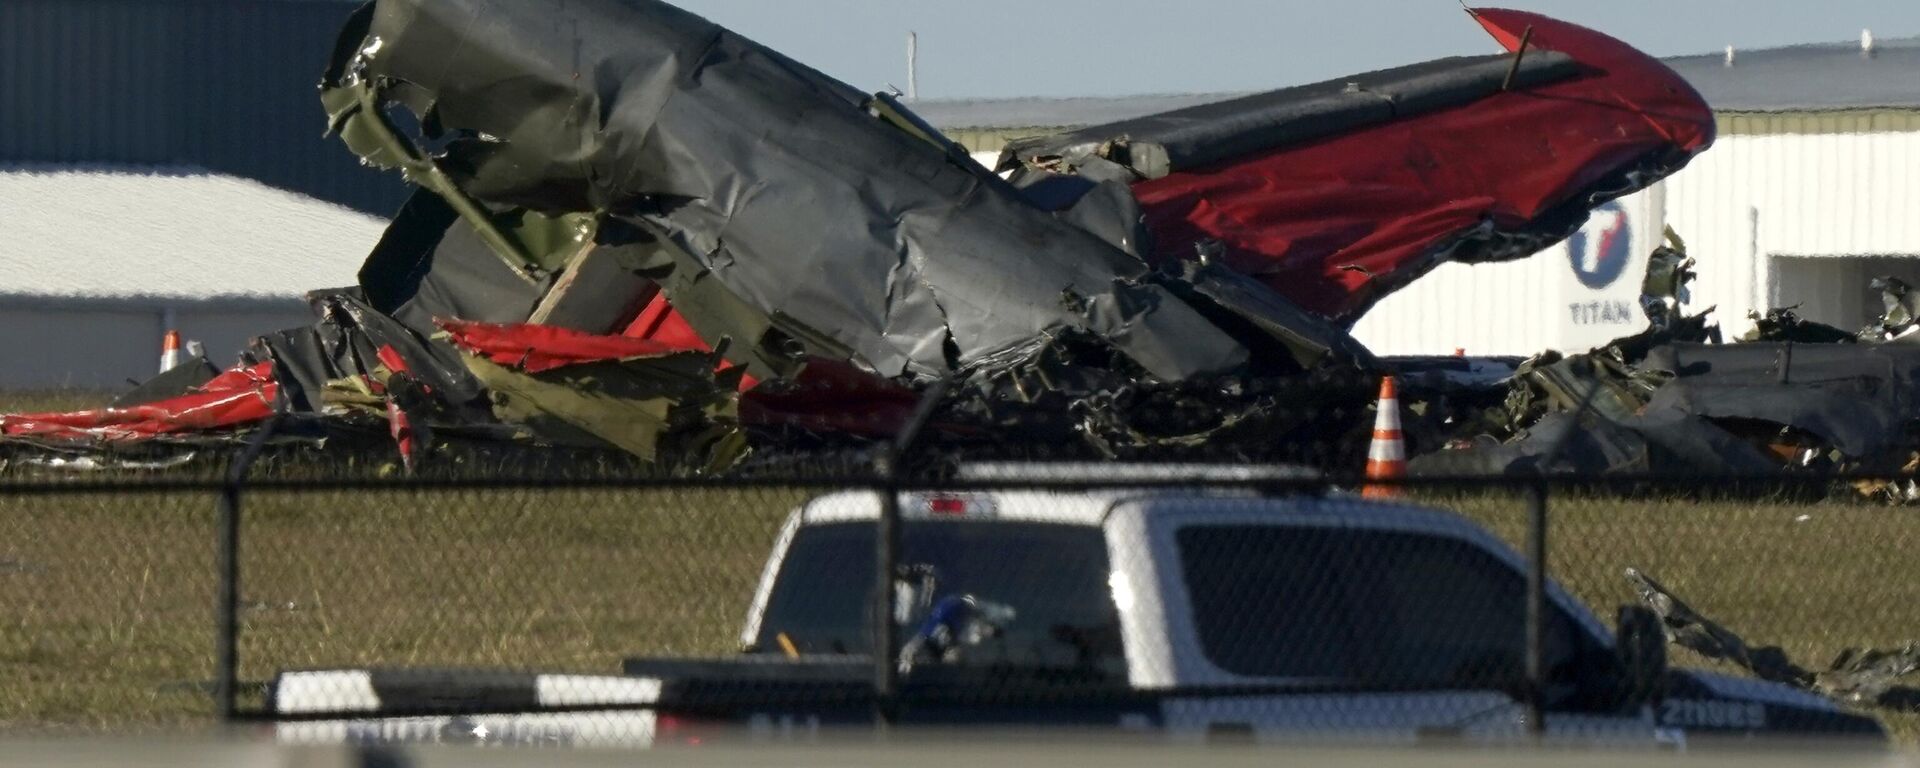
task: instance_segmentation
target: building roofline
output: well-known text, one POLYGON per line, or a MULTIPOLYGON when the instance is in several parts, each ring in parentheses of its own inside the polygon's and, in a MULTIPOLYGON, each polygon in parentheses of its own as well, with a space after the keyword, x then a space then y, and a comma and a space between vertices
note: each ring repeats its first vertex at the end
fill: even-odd
POLYGON ((299 311, 309 307, 304 295, 226 294, 207 296, 167 295, 161 294, 115 295, 0 293, 0 310, 139 312, 159 312, 169 310, 225 312, 299 311))
MULTIPOLYGON (((1695 86, 1717 113, 1795 113, 1873 110, 1920 110, 1920 49, 1920 37, 1875 40, 1871 51, 1863 51, 1860 43, 1820 43, 1744 51, 1736 50, 1730 66, 1724 52, 1670 57, 1663 60, 1695 86)), ((1067 98, 1026 97, 919 101, 910 106, 925 119, 944 130, 1016 132, 1024 129, 1043 132, 1113 122, 1245 96, 1246 92, 1209 93, 1067 98)))

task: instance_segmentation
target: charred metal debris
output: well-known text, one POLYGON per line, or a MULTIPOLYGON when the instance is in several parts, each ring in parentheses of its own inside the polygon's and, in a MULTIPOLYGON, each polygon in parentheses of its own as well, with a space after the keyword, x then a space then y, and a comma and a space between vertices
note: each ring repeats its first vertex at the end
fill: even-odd
MULTIPOLYGON (((1657 446, 1703 460, 1769 461, 1725 421, 1752 422, 1774 394, 1724 414, 1695 396, 1725 377, 1692 377, 1701 323, 1677 310, 1690 261, 1660 258, 1648 277, 1651 335, 1577 358, 1536 360, 1502 374, 1503 361, 1378 360, 1346 332, 1366 308, 1442 263, 1521 259, 1569 235, 1596 206, 1674 173, 1713 142, 1712 114, 1690 86, 1654 59, 1602 34, 1532 14, 1485 9, 1471 16, 1508 49, 1527 54, 1446 59, 1013 143, 989 170, 891 96, 864 93, 703 19, 656 0, 374 0, 351 16, 320 82, 330 130, 369 165, 398 172, 418 187, 364 263, 356 286, 314 292, 315 325, 266 335, 225 372, 196 359, 97 411, 4 416, 0 435, 38 451, 181 451, 235 441, 274 417, 279 441, 380 446, 408 470, 460 452, 496 448, 608 451, 665 471, 714 473, 807 447, 856 445, 892 434, 931 381, 952 383, 929 440, 988 453, 1039 445, 1089 456, 1229 456, 1349 466, 1362 454, 1373 379, 1386 371, 1410 376, 1431 449, 1451 444, 1489 418, 1495 446, 1458 452, 1502 471, 1537 453, 1528 435, 1580 430, 1610 470, 1657 446)), ((1826 422, 1783 424, 1812 450, 1886 451, 1884 425, 1835 403, 1826 422)))
POLYGON ((1814 671, 1794 662, 1779 646, 1753 646, 1741 636, 1702 615, 1653 578, 1631 567, 1624 574, 1639 599, 1659 617, 1668 642, 1693 652, 1706 659, 1730 663, 1763 680, 1787 684, 1853 705, 1872 706, 1908 711, 1920 710, 1920 688, 1899 684, 1920 670, 1920 642, 1910 641, 1896 648, 1876 649, 1846 648, 1824 670, 1814 671))
MULTIPOLYGON (((1442 397, 1467 398, 1487 407, 1413 421, 1426 449, 1409 463, 1412 473, 1430 475, 1532 474, 1593 478, 1696 474, 1740 478, 1844 475, 1906 477, 1920 469, 1920 346, 1912 342, 1913 315, 1903 314, 1904 286, 1897 279, 1880 277, 1871 284, 1886 293, 1887 315, 1857 334, 1802 320, 1788 307, 1755 317, 1755 331, 1726 344, 1706 313, 1674 313, 1665 288, 1642 296, 1651 326, 1642 333, 1578 355, 1545 354, 1516 363, 1511 377, 1495 385, 1453 385, 1442 397)), ((1682 245, 1652 259, 1648 287, 1682 285, 1693 277, 1682 245), (1667 269, 1679 264, 1677 283, 1667 269)), ((1911 481, 1863 480, 1849 486, 1861 496, 1899 503, 1920 502, 1920 486, 1911 481)))
MULTIPOLYGON (((1726 344, 1706 311, 1690 316, 1677 309, 1694 265, 1681 241, 1669 231, 1669 244, 1652 255, 1642 300, 1650 324, 1646 331, 1578 355, 1544 354, 1519 363, 1502 387, 1503 401, 1461 421, 1420 423, 1430 442, 1444 445, 1414 458, 1409 469, 1426 474, 1533 474, 1597 477, 1690 473, 1756 477, 1782 472, 1903 475, 1920 469, 1920 345, 1912 344, 1915 320, 1906 286, 1894 278, 1878 278, 1871 284, 1885 293, 1886 316, 1856 334, 1799 319, 1790 307, 1755 317, 1755 331, 1726 344)), ((1871 482, 1856 485, 1861 494, 1911 502, 1919 495, 1911 483, 1871 482)))

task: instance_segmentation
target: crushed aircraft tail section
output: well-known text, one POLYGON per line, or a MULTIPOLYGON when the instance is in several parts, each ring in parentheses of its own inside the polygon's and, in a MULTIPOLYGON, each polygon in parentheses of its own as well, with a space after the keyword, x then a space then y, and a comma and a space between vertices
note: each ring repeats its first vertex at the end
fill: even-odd
POLYGON ((1061 173, 1131 185, 1154 240, 1141 251, 1158 264, 1210 258, 1265 284, 1305 309, 1348 326, 1380 299, 1447 261, 1504 261, 1529 256, 1575 232, 1595 206, 1643 188, 1682 167, 1714 141, 1713 114, 1693 88, 1664 64, 1608 36, 1535 14, 1485 8, 1471 13, 1512 54, 1446 59, 1221 102, 1012 144, 1000 164, 1034 185, 1061 173))

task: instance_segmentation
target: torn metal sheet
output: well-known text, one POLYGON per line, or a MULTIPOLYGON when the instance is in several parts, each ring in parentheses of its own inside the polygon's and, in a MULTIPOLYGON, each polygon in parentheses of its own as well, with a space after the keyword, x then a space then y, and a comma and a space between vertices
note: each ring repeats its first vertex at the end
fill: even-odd
MULTIPOLYGON (((744 426, 769 430, 797 429, 820 433, 841 433, 869 438, 895 435, 919 399, 916 391, 830 359, 814 358, 794 377, 756 383, 741 367, 723 363, 716 369, 715 386, 731 386, 741 392, 739 421, 744 426)), ((655 327, 646 337, 590 335, 571 330, 530 324, 511 326, 441 320, 447 340, 465 352, 497 364, 535 375, 586 363, 633 361, 690 353, 711 359, 713 351, 689 331, 655 327)))
POLYGON ((139 385, 115 399, 108 406, 114 408, 123 408, 155 402, 188 394, 217 377, 221 371, 206 359, 205 355, 194 355, 178 365, 139 385))
POLYGON ((1645 474, 1656 465, 1656 459, 1645 437, 1604 418, 1563 413, 1548 414, 1509 441, 1500 442, 1488 439, 1462 447, 1419 455, 1409 461, 1408 472, 1415 476, 1558 475, 1580 475, 1584 476, 1645 474))
POLYGON ((1501 423, 1510 430, 1519 431, 1546 414, 1561 412, 1593 413, 1619 423, 1642 412, 1647 401, 1675 375, 1671 369, 1644 364, 1651 350, 1679 341, 1705 342, 1718 339, 1718 330, 1704 313, 1679 319, 1662 328, 1650 328, 1638 334, 1622 338, 1583 354, 1565 355, 1549 351, 1519 364, 1511 378, 1501 423))
POLYGON ((1471 12, 1520 62, 1511 84, 1504 80, 1514 58, 1455 59, 1262 95, 1015 144, 1003 163, 1036 173, 1075 172, 1095 179, 1128 178, 1146 215, 1154 243, 1150 261, 1174 263, 1208 252, 1233 270, 1256 278, 1303 308, 1349 326, 1374 303, 1446 261, 1489 262, 1529 256, 1575 232, 1594 206, 1636 191, 1677 170, 1713 142, 1712 111, 1686 82, 1662 63, 1604 34, 1532 14, 1490 9, 1471 12))
POLYGON ((1448 58, 1248 96, 1049 136, 1014 141, 1006 148, 996 170, 1040 170, 1077 174, 1090 166, 1113 168, 1088 174, 1097 177, 1114 174, 1129 181, 1159 179, 1176 172, 1197 170, 1256 154, 1408 118, 1472 104, 1512 88, 1526 89, 1582 76, 1581 67, 1566 54, 1536 49, 1521 60, 1516 71, 1511 55, 1448 58))
POLYGON ((507 323, 528 321, 546 286, 528 280, 500 261, 467 223, 436 194, 418 189, 399 211, 363 265, 357 278, 369 306, 422 333, 433 333, 435 317, 455 317, 477 322, 507 323))
POLYGON ((1828 325, 1802 319, 1797 313, 1797 307, 1769 309, 1764 315, 1750 312, 1749 318, 1754 324, 1754 328, 1738 340, 1745 342, 1787 342, 1825 344, 1836 343, 1840 344, 1853 343, 1859 340, 1856 334, 1828 325))
POLYGON ((158 435, 198 432, 217 432, 256 425, 273 415, 280 388, 269 362, 227 371, 186 395, 137 405, 64 413, 0 415, 0 435, 58 441, 115 443, 146 440, 158 435))
POLYGON ((657 340, 617 336, 594 335, 557 327, 532 324, 508 326, 443 319, 439 323, 451 343, 467 353, 483 357, 496 364, 511 366, 530 373, 541 373, 584 363, 657 358, 686 353, 704 357, 712 350, 676 345, 657 340))
POLYGON ((1655 393, 1645 406, 1648 413, 1666 411, 1718 419, 1754 420, 1813 433, 1846 456, 1858 459, 1874 457, 1907 443, 1907 427, 1920 407, 1920 348, 1907 345, 1866 345, 1750 343, 1731 345, 1675 344, 1656 349, 1648 357, 1645 367, 1674 372, 1675 379, 1655 393))
MULTIPOLYGON (((436 391, 435 401, 445 411, 438 418, 453 422, 486 420, 485 390, 466 369, 458 352, 448 345, 431 342, 426 336, 373 309, 357 295, 357 290, 317 291, 308 297, 320 319, 313 325, 256 338, 248 354, 255 360, 271 361, 273 379, 285 387, 293 411, 305 413, 330 412, 329 384, 344 380, 356 384, 378 376, 380 348, 391 347, 407 364, 412 376, 436 391)), ((383 412, 385 401, 375 398, 383 412)))
MULTIPOLYGON (((1682 310, 1693 269, 1683 241, 1669 229, 1665 243, 1650 256, 1641 299, 1650 323, 1647 330, 1585 353, 1565 356, 1549 352, 1519 364, 1510 378, 1503 405, 1487 408, 1481 419, 1461 419, 1451 431, 1426 419, 1411 419, 1412 429, 1439 432, 1447 449, 1414 457, 1409 470, 1422 475, 1500 474, 1552 474, 1586 476, 1642 475, 1661 471, 1747 476, 1794 467, 1802 452, 1799 444, 1783 453, 1779 434, 1804 423, 1777 420, 1783 413, 1747 408, 1743 413, 1693 407, 1676 399, 1712 369, 1675 359, 1675 350, 1726 350, 1709 318, 1712 309, 1691 316, 1682 310)), ((1784 395, 1743 385, 1741 391, 1765 401, 1803 400, 1815 393, 1795 391, 1784 395)))
POLYGON ((1869 285, 1870 289, 1880 292, 1883 301, 1884 313, 1878 322, 1862 330, 1857 336, 1863 341, 1880 342, 1909 339, 1920 326, 1920 292, 1916 292, 1902 280, 1888 276, 1873 279, 1869 285))
POLYGON ((1257 281, 1216 265, 1195 262, 1186 265, 1183 280, 1169 287, 1176 292, 1197 294, 1196 305, 1216 313, 1223 312, 1275 340, 1288 351, 1292 364, 1304 372, 1330 364, 1352 369, 1376 370, 1381 366, 1368 349, 1342 329, 1293 305, 1257 281))
POLYGON ((1095 181, 1084 176, 1049 175, 1028 179, 1015 179, 1029 203, 1050 212, 1063 221, 1090 233, 1136 259, 1152 251, 1152 236, 1146 225, 1143 211, 1126 182, 1117 180, 1095 181))
POLYGON ((1518 357, 1473 357, 1459 356, 1395 356, 1381 359, 1382 365, 1396 377, 1402 387, 1420 390, 1488 391, 1498 390, 1503 394, 1526 359, 1518 357))
POLYGON ((1531 422, 1540 414, 1568 412, 1593 413, 1617 422, 1629 418, 1640 411, 1646 402, 1671 376, 1658 369, 1650 371, 1637 367, 1616 347, 1605 347, 1589 353, 1564 357, 1549 353, 1523 363, 1515 373, 1513 390, 1508 398, 1509 424, 1517 427, 1531 422))
POLYGON ((486 400, 500 422, 522 426, 528 439, 554 445, 615 448, 657 465, 706 472, 729 468, 745 457, 748 448, 739 426, 736 394, 745 368, 720 364, 710 351, 684 348, 653 340, 592 334, 553 326, 526 324, 509 326, 441 320, 445 340, 462 353, 466 367, 486 389, 486 400))
POLYGON ((817 355, 816 338, 881 375, 932 379, 1057 330, 1087 330, 1118 348, 1158 378, 1174 380, 1231 370, 1248 359, 1244 345, 1147 280, 1147 264, 1028 203, 1018 191, 902 122, 876 117, 876 100, 691 14, 651 0, 380 0, 360 10, 344 34, 322 88, 333 126, 356 152, 375 165, 398 168, 446 200, 508 267, 530 280, 544 280, 565 257, 537 246, 502 219, 588 217, 627 224, 670 241, 693 262, 677 265, 713 280, 817 355), (388 106, 406 107, 422 119, 420 136, 404 136, 385 113, 388 106), (461 50, 460 67, 445 66, 448 50, 461 50))
MULTIPOLYGON (((1450 450, 1415 458, 1410 466, 1421 473, 1509 472, 1630 473, 1651 468, 1742 475, 1807 468, 1893 471, 1917 467, 1912 427, 1920 420, 1920 346, 1882 342, 1912 322, 1904 307, 1911 300, 1900 283, 1881 280, 1873 284, 1887 295, 1887 319, 1857 335, 1800 319, 1791 308, 1771 310, 1739 344, 1720 344, 1704 313, 1690 316, 1681 311, 1693 266, 1680 239, 1669 230, 1668 243, 1652 255, 1642 290, 1650 329, 1588 353, 1563 357, 1551 352, 1526 362, 1515 372, 1501 421, 1486 418, 1455 431, 1450 450)), ((1900 500, 1907 494, 1900 486, 1878 483, 1859 486, 1862 493, 1900 500)))
POLYGON ((475 355, 467 359, 472 372, 489 387, 491 402, 501 421, 526 426, 530 439, 551 444, 618 448, 653 464, 711 472, 733 467, 747 454, 748 446, 737 425, 737 407, 729 386, 713 381, 711 356, 681 353, 661 357, 578 364, 539 373, 517 371, 475 355))
POLYGON ((1688 256, 1685 242, 1668 226, 1664 233, 1666 243, 1652 252, 1642 284, 1641 306, 1652 328, 1656 330, 1668 329, 1685 318, 1682 307, 1691 300, 1689 285, 1696 277, 1693 268, 1697 263, 1688 256))
MULTIPOLYGON (((1920 642, 1909 642, 1896 649, 1845 649, 1834 661, 1828 670, 1816 675, 1815 690, 1846 702, 1859 704, 1885 701, 1901 687, 1895 682, 1920 670, 1920 642)), ((1906 688, 1908 692, 1920 693, 1913 688, 1906 688)))
POLYGON ((1779 462, 1771 461, 1746 442, 1705 419, 1676 416, 1633 416, 1617 421, 1594 414, 1559 412, 1542 417, 1511 440, 1475 442, 1469 446, 1415 456, 1409 463, 1409 472, 1417 476, 1555 475, 1589 477, 1630 476, 1680 472, 1741 475, 1778 470, 1779 462))
POLYGON ((1791 684, 1803 688, 1811 686, 1813 675, 1787 658, 1781 649, 1772 646, 1752 648, 1740 636, 1699 614, 1662 585, 1637 569, 1627 568, 1624 575, 1640 600, 1659 616, 1669 642, 1711 659, 1729 661, 1766 680, 1791 684))
POLYGON ((1773 646, 1754 647, 1734 632, 1698 613, 1653 578, 1630 567, 1624 574, 1639 598, 1661 618, 1669 642, 1715 660, 1729 661, 1764 680, 1788 684, 1856 705, 1910 702, 1920 690, 1898 685, 1900 680, 1920 671, 1920 642, 1909 642, 1896 649, 1845 649, 1825 670, 1815 672, 1792 661, 1781 648, 1773 646))
POLYGON ((1370 373, 1333 366, 1302 374, 1235 377, 1202 382, 1161 383, 1141 374, 1094 339, 1064 335, 1011 359, 994 361, 958 383, 948 405, 939 412, 944 424, 960 427, 977 436, 972 442, 958 435, 954 442, 977 455, 1016 459, 1040 453, 1051 458, 1228 459, 1263 462, 1279 461, 1337 467, 1364 460, 1371 404, 1380 382, 1370 373))

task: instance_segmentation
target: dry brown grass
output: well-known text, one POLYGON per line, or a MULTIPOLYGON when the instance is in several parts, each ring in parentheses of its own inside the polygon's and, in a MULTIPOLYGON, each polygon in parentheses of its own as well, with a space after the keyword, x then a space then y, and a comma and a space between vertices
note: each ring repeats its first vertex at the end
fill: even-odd
POLYGON ((53 390, 13 390, 0 393, 0 413, 32 413, 68 411, 100 407, 114 399, 114 393, 86 390, 57 389, 53 390))
MULTIPOLYGON (((444 665, 613 673, 629 654, 722 654, 732 649, 750 590, 783 515, 806 494, 746 489, 735 491, 292 492, 249 495, 244 519, 242 677, 262 681, 280 669, 362 665, 444 665)), ((214 499, 201 494, 0 496, 0 692, 0 729, 72 727, 94 730, 197 727, 209 722, 215 588, 214 499)), ((1605 619, 1632 596, 1620 574, 1629 565, 1657 577, 1700 610, 1759 643, 1778 644, 1803 665, 1820 667, 1846 646, 1889 646, 1920 637, 1920 511, 1847 503, 1673 501, 1561 496, 1553 503, 1552 562, 1555 577, 1605 619)), ((1519 500, 1479 493, 1443 501, 1518 544, 1526 522, 1519 500)), ((99 396, 53 394, 11 400, 9 410, 97 405, 99 396)), ((1920 715, 1880 713, 1908 744, 1920 739, 1920 715)), ((1676 650, 1678 663, 1705 663, 1676 650)))
MULTIPOLYGON (((249 495, 244 501, 242 679, 265 680, 281 669, 421 665, 613 673, 633 654, 719 654, 734 649, 752 586, 785 512, 801 497, 777 493, 570 491, 432 493, 311 492, 249 495)), ((213 499, 197 495, 87 496, 0 499, 0 605, 8 606, 0 642, 0 726, 119 729, 204 724, 212 711, 204 686, 212 678, 215 604, 213 499)))
MULTIPOLYGON (((1741 634, 1753 646, 1777 645, 1801 666, 1820 670, 1847 647, 1893 647, 1920 637, 1920 510, 1844 501, 1710 501, 1612 498, 1569 493, 1550 500, 1549 561, 1553 577, 1610 624, 1618 605, 1636 599, 1622 574, 1630 566, 1657 579, 1702 614, 1741 634)), ((1518 497, 1490 495, 1439 502, 1483 523, 1517 547, 1522 546, 1528 513, 1518 497)), ((1868 713, 1884 720, 1906 744, 1920 743, 1920 714, 1877 710, 1868 713)), ((1673 663, 1744 675, 1739 670, 1676 647, 1673 663)))

